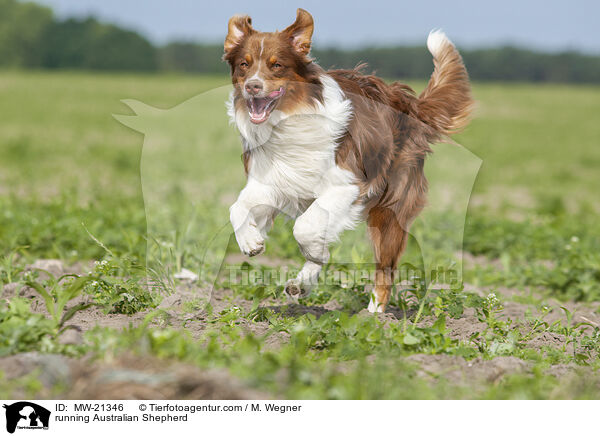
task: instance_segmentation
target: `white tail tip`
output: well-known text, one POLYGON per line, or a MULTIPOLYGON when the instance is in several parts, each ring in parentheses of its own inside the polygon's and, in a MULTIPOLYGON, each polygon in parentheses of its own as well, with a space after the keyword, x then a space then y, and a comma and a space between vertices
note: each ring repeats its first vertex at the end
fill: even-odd
POLYGON ((442 30, 439 29, 430 31, 427 41, 427 45, 428 49, 434 57, 434 58, 438 57, 441 52, 446 45, 453 45, 446 35, 442 30))

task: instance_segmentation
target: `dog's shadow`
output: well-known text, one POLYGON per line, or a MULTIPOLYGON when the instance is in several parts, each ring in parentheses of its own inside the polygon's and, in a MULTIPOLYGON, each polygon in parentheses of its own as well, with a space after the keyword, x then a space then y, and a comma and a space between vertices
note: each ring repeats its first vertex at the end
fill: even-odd
POLYGON ((297 303, 291 303, 289 304, 275 305, 265 307, 276 313, 291 317, 297 318, 307 314, 312 314, 318 319, 323 315, 329 312, 334 311, 321 306, 308 306, 297 303))
MULTIPOLYGON (((338 311, 339 312, 345 312, 351 315, 363 314, 366 315, 372 315, 365 309, 359 310, 361 311, 338 309, 329 309, 322 306, 309 306, 298 303, 291 303, 279 305, 267 306, 264 308, 271 310, 276 313, 291 317, 297 318, 307 314, 312 314, 317 319, 327 313, 338 311)), ((405 311, 398 307, 392 306, 388 306, 385 312, 377 315, 386 318, 392 317, 398 320, 408 319, 418 311, 416 309, 412 309, 405 311)))

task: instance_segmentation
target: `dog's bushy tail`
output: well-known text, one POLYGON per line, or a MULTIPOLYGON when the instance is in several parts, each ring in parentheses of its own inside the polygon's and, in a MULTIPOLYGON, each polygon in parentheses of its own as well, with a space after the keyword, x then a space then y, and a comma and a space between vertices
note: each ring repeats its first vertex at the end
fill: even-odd
POLYGON ((442 134, 451 134, 460 131, 468 124, 474 104, 472 97, 468 75, 461 56, 451 41, 440 31, 433 31, 428 35, 427 46, 433 56, 434 70, 427 86, 418 98, 417 105, 418 118, 442 134))

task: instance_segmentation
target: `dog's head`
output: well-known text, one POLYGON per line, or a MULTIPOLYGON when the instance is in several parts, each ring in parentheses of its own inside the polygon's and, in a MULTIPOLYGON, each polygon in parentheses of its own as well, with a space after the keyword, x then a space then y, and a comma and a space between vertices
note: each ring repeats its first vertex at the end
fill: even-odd
POLYGON ((223 57, 230 65, 233 85, 235 89, 236 110, 247 110, 251 123, 260 124, 266 121, 275 108, 284 112, 293 112, 295 108, 310 100, 318 90, 318 70, 309 56, 314 24, 312 16, 306 10, 298 9, 295 22, 283 31, 269 32, 260 32, 252 28, 250 16, 234 16, 229 20, 228 31, 224 46, 225 53, 223 57))

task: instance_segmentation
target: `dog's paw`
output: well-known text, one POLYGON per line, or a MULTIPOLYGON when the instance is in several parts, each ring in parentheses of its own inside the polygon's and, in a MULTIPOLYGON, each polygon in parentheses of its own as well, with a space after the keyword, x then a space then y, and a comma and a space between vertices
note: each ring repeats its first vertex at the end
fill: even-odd
POLYGON ((236 233, 236 238, 241 251, 246 255, 252 257, 260 254, 264 252, 265 248, 265 242, 262 236, 256 227, 249 226, 242 232, 236 233))
POLYGON ((284 293, 294 300, 301 298, 305 298, 309 296, 311 291, 308 287, 303 285, 298 279, 291 279, 286 282, 286 284, 284 289, 284 293))
POLYGON ((371 297, 369 303, 367 310, 371 313, 382 313, 386 310, 385 309, 384 305, 380 303, 377 303, 374 297, 371 297))

